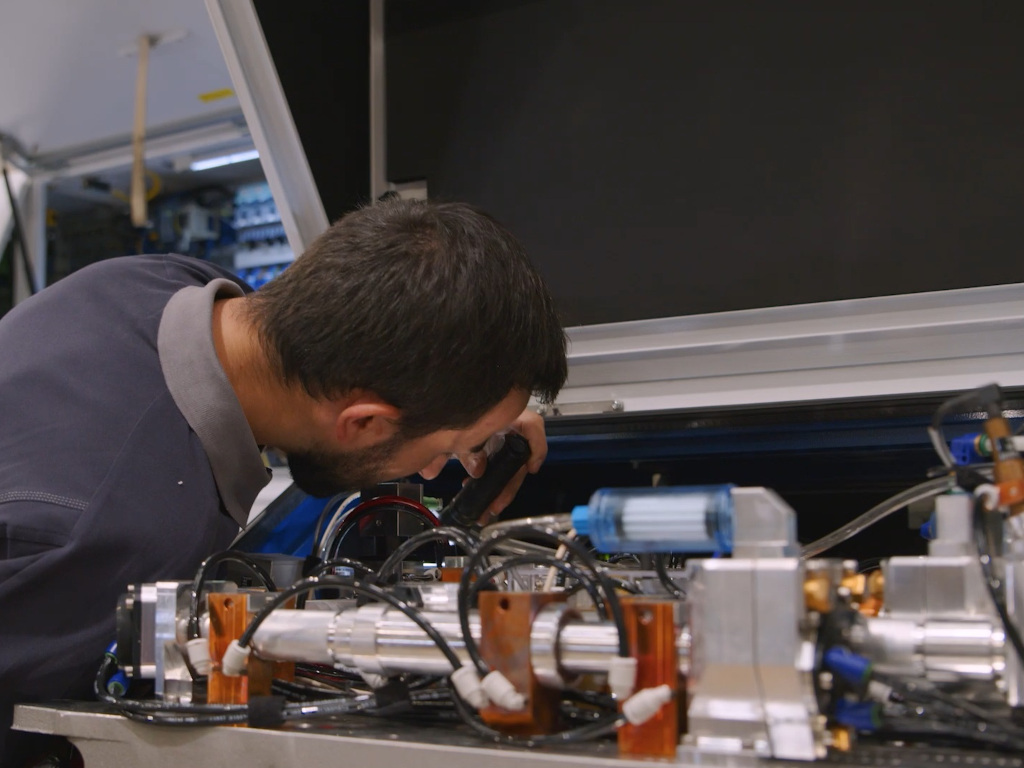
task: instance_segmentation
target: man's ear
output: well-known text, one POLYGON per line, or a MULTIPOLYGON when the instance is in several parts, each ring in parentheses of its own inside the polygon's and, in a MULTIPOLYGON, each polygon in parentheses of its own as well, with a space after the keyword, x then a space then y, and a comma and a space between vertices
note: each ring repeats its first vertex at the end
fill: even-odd
POLYGON ((335 422, 335 436, 339 445, 347 449, 365 448, 387 440, 396 434, 399 428, 400 410, 373 395, 367 394, 348 401, 337 414, 335 422))

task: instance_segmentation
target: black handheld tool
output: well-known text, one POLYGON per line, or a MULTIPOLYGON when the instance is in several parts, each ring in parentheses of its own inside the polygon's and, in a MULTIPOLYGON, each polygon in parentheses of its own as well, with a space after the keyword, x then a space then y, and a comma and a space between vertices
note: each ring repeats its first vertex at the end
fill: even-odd
POLYGON ((470 479, 456 496, 440 513, 440 521, 442 525, 464 528, 474 527, 487 508, 498 496, 512 478, 526 463, 530 456, 529 442, 519 434, 511 432, 506 434, 503 447, 489 459, 485 472, 480 478, 470 479))

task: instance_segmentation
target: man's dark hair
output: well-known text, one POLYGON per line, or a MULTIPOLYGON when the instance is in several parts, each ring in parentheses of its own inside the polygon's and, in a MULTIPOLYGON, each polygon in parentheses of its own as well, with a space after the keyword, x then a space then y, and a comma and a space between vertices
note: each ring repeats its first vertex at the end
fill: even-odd
POLYGON ((285 381, 300 384, 313 397, 336 396, 358 388, 370 390, 402 411, 402 432, 409 437, 470 426, 515 389, 531 392, 543 402, 551 402, 567 378, 565 336, 548 291, 517 240, 490 216, 466 204, 392 200, 356 210, 334 224, 285 272, 248 298, 264 346, 285 381))

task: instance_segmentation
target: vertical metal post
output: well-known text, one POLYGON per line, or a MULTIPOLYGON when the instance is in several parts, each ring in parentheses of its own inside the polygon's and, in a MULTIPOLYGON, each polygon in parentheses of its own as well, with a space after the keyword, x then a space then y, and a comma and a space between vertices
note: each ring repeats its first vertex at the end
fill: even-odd
POLYGON ((47 267, 48 263, 47 244, 47 222, 48 188, 47 182, 32 176, 30 180, 30 187, 27 200, 25 220, 26 235, 32 263, 32 273, 34 277, 36 291, 42 290, 47 285, 47 267))
MULTIPOLYGON (((21 214, 32 183, 31 179, 22 173, 18 173, 18 179, 13 179, 6 162, 0 158, 3 168, 3 187, 0 195, 4 195, 4 201, 10 208, 10 220, 7 226, 15 241, 12 247, 13 260, 14 292, 13 299, 16 304, 32 295, 35 291, 32 265, 30 263, 24 219, 21 214)), ((0 241, 6 242, 6 231, 0 241)))
POLYGON ((370 61, 369 106, 370 128, 370 191, 372 200, 376 201, 388 191, 387 162, 386 56, 385 45, 385 0, 370 0, 370 61))
POLYGON ((142 34, 138 40, 138 59, 132 139, 133 151, 133 160, 130 185, 130 213, 133 226, 140 228, 146 226, 148 217, 144 155, 149 55, 153 39, 148 35, 142 34))

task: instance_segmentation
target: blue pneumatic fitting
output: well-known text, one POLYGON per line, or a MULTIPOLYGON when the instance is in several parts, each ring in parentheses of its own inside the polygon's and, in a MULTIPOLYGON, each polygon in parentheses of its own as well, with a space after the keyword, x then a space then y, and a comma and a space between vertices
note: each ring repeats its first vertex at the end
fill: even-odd
POLYGON ((983 461, 991 456, 991 451, 988 447, 988 440, 986 435, 979 433, 974 433, 955 437, 950 442, 950 451, 957 465, 964 465, 976 463, 983 461))
POLYGON ((936 539, 937 534, 934 513, 920 528, 920 533, 923 538, 929 541, 936 539))
POLYGON ((604 553, 627 552, 656 553, 699 553, 718 554, 731 552, 733 535, 733 506, 730 485, 711 486, 602 489, 595 492, 587 505, 577 506, 572 512, 572 525, 579 535, 588 537, 598 551, 604 553))
MULTIPOLYGON (((129 683, 126 674, 119 666, 107 682, 106 688, 108 693, 114 696, 119 697, 123 696, 127 691, 129 683)), ((114 664, 118 664, 117 655, 117 644, 115 640, 107 648, 105 652, 106 656, 110 657, 114 664)))
POLYGON ((871 676, 872 664, 867 658, 859 655, 842 646, 834 646, 825 652, 823 661, 826 667, 835 674, 851 685, 861 685, 871 676))
POLYGON ((836 704, 833 717, 838 724, 850 727, 862 732, 870 732, 875 730, 880 726, 879 707, 876 702, 859 702, 840 699, 836 704))
POLYGON ((128 689, 128 681, 124 672, 120 669, 110 677, 107 683, 107 692, 112 695, 119 698, 124 696, 128 689))

